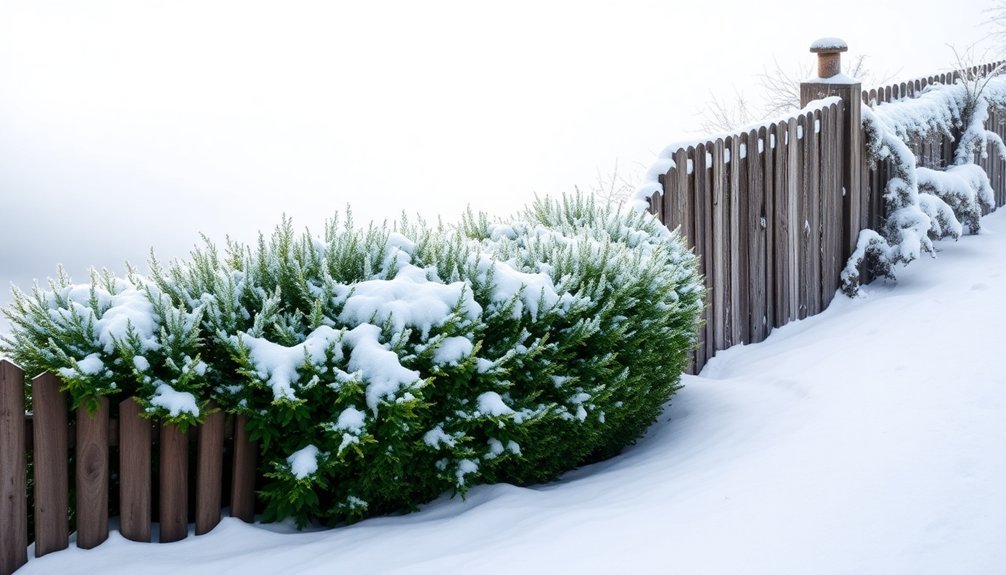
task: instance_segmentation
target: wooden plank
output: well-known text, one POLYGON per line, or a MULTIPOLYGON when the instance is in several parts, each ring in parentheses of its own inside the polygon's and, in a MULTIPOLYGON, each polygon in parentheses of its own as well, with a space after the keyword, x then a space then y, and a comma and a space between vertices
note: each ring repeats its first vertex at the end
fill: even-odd
MULTIPOLYGON (((736 304, 738 308, 735 321, 740 330, 735 334, 739 338, 735 343, 751 343, 750 294, 753 290, 749 271, 750 249, 748 229, 748 222, 750 187, 750 179, 748 173, 750 167, 748 154, 752 152, 750 133, 745 131, 738 137, 737 180, 737 187, 732 194, 732 200, 736 201, 736 210, 732 210, 732 219, 736 216, 737 226, 737 233, 735 237, 738 247, 737 261, 735 263, 738 275, 738 283, 736 304)), ((757 158, 757 137, 755 135, 754 153, 757 158)))
POLYGON ((713 226, 712 233, 713 247, 712 262, 713 290, 712 309, 713 321, 714 353, 727 347, 726 343, 728 295, 729 284, 728 275, 727 247, 730 242, 728 224, 728 209, 725 189, 726 179, 724 156, 725 142, 718 138, 713 144, 712 159, 712 192, 713 226))
POLYGON ((76 502, 77 546, 84 549, 93 548, 105 541, 108 535, 109 435, 108 416, 109 408, 108 399, 103 397, 98 400, 98 407, 93 414, 82 405, 77 410, 76 445, 76 502))
POLYGON ((714 293, 713 284, 715 268, 714 261, 714 230, 713 221, 715 208, 713 204, 713 165, 712 152, 714 148, 714 142, 705 142, 705 188, 702 201, 704 205, 703 215, 704 219, 702 230, 705 236, 704 243, 706 248, 703 255, 708 273, 706 279, 707 292, 710 296, 707 302, 708 308, 705 331, 705 350, 706 362, 714 356, 716 351, 715 340, 715 325, 712 304, 714 293))
POLYGON ((692 237, 692 227, 691 220, 692 200, 688 184, 688 151, 683 148, 674 153, 674 169, 672 173, 672 183, 671 187, 674 217, 674 226, 679 228, 681 236, 689 247, 695 245, 695 241, 692 237))
MULTIPOLYGON (((830 172, 831 181, 829 185, 834 191, 833 195, 838 224, 841 228, 840 232, 836 234, 836 240, 834 260, 839 274, 851 252, 847 250, 847 246, 856 241, 848 238, 849 227, 846 223, 850 216, 847 210, 847 198, 843 190, 844 134, 843 125, 843 107, 837 104, 832 107, 832 128, 835 134, 835 141, 832 153, 832 168, 830 172)), ((883 196, 881 195, 878 200, 883 207, 883 196)), ((886 217, 885 213, 880 217, 886 217)))
POLYGON ((749 252, 748 265, 750 284, 750 325, 751 341, 755 343, 762 341, 766 337, 767 327, 765 248, 765 233, 766 225, 764 205, 765 192, 764 168, 766 163, 764 150, 759 150, 760 142, 767 138, 767 131, 764 126, 748 133, 749 150, 748 155, 748 200, 747 221, 749 252))
POLYGON ((119 404, 120 467, 120 530, 123 536, 129 540, 141 542, 150 542, 152 513, 151 436, 152 423, 142 417, 140 405, 132 398, 127 398, 119 404))
MULTIPOLYGON (((224 422, 225 415, 221 410, 206 416, 198 431, 198 453, 196 499, 196 535, 206 534, 220 522, 221 499, 223 472, 224 422)), ((211 405, 211 410, 216 408, 211 405)))
POLYGON ((728 138, 726 142, 730 153, 729 176, 729 185, 727 189, 729 212, 729 232, 730 242, 727 247, 729 263, 729 305, 727 318, 730 329, 726 335, 728 345, 743 343, 742 326, 748 322, 741 309, 742 290, 749 287, 741 284, 741 270, 742 266, 741 251, 743 240, 741 232, 741 179, 742 167, 745 163, 741 157, 741 136, 728 138))
POLYGON ((799 156, 800 144, 797 134, 797 118, 790 118, 787 124, 787 190, 786 194, 788 202, 787 209, 787 236, 788 242, 787 251, 788 263, 787 268, 788 290, 788 319, 791 321, 799 318, 800 292, 799 254, 800 246, 800 237, 803 227, 803 222, 800 218, 800 192, 799 156))
POLYGON ((69 538, 68 514, 69 510, 68 437, 67 405, 65 395, 60 391, 61 383, 53 374, 47 372, 32 380, 32 402, 33 420, 38 429, 34 434, 34 455, 33 460, 34 488, 35 557, 68 548, 69 538))
POLYGON ((160 491, 159 504, 160 538, 161 543, 178 541, 186 538, 188 533, 188 437, 186 432, 182 432, 176 424, 161 423, 160 428, 160 491))
POLYGON ((821 125, 820 142, 819 190, 822 208, 822 267, 822 287, 821 296, 822 306, 827 306, 832 300, 839 281, 840 265, 837 259, 837 252, 843 226, 842 214, 837 207, 840 201, 841 190, 836 190, 834 184, 835 158, 837 147, 836 125, 834 119, 834 105, 819 111, 821 125))
POLYGON ((235 417, 234 436, 234 455, 232 472, 231 509, 231 515, 249 523, 254 522, 255 493, 254 495, 255 473, 257 462, 257 445, 250 441, 247 429, 247 417, 239 414, 235 417))
POLYGON ((699 372, 707 360, 711 356, 710 349, 712 342, 710 332, 712 325, 710 302, 712 301, 711 276, 712 271, 709 265, 708 258, 712 251, 711 246, 707 246, 708 236, 706 222, 712 219, 706 215, 710 212, 710 191, 708 187, 707 166, 706 158, 707 154, 705 144, 701 143, 695 147, 693 154, 695 197, 694 225, 695 233, 695 253, 698 259, 699 272, 703 275, 706 292, 705 305, 703 315, 703 326, 700 333, 699 342, 699 350, 696 356, 696 368, 699 372))
POLYGON ((22 370, 6 360, 0 360, 0 574, 6 575, 12 573, 27 562, 27 547, 28 543, 26 483, 24 379, 24 374, 22 370))
POLYGON ((808 243, 806 251, 809 264, 806 271, 807 279, 809 314, 816 315, 823 310, 821 295, 822 278, 821 273, 822 256, 821 247, 821 223, 820 219, 822 198, 820 191, 820 139, 817 127, 820 116, 819 111, 807 114, 807 121, 809 133, 805 155, 807 163, 807 175, 806 179, 807 193, 807 206, 809 225, 808 243))
POLYGON ((765 338, 769 335, 776 325, 776 317, 775 248, 775 229, 778 224, 775 208, 775 165, 777 128, 776 124, 770 124, 765 135, 764 154, 764 176, 763 180, 764 192, 764 205, 763 214, 765 238, 765 267, 766 305, 765 338))
POLYGON ((674 209, 675 224, 680 227, 681 236, 689 247, 694 246, 691 218, 693 199, 689 184, 688 163, 688 153, 686 149, 680 149, 674 154, 675 168, 673 173, 674 209))
POLYGON ((774 245, 775 275, 775 323, 777 327, 787 324, 790 318, 790 306, 789 257, 790 201, 788 196, 790 189, 788 180, 789 172, 788 166, 789 152, 786 140, 788 132, 788 122, 783 121, 776 123, 777 145, 775 152, 775 182, 774 191, 776 220, 774 245))

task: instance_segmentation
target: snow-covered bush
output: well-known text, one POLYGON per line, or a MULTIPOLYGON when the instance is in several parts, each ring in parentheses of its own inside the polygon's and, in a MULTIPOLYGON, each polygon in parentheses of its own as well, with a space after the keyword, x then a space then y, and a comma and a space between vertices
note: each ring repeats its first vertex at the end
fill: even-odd
POLYGON ((64 276, 30 296, 18 292, 9 311, 14 331, 3 350, 30 369, 58 371, 77 403, 110 394, 137 394, 149 414, 185 423, 198 422, 211 400, 228 412, 248 415, 250 432, 260 445, 267 519, 293 518, 331 523, 411 508, 448 490, 462 492, 475 483, 504 481, 520 483, 544 481, 583 463, 611 456, 640 436, 676 389, 698 326, 703 294, 691 253, 652 216, 605 206, 580 197, 538 201, 509 221, 470 214, 456 227, 403 221, 396 232, 372 226, 364 231, 332 220, 321 237, 295 233, 288 220, 252 247, 230 242, 222 252, 208 242, 184 262, 151 262, 151 276, 95 274, 91 286, 75 286, 64 276))
POLYGON ((868 269, 873 275, 893 278, 895 265, 909 263, 924 253, 933 252, 932 240, 948 237, 958 238, 964 233, 980 233, 980 216, 995 209, 994 197, 987 174, 974 162, 976 154, 986 157, 990 145, 998 146, 1001 155, 1006 156, 1006 146, 996 133, 986 128, 990 107, 1006 107, 1006 78, 995 76, 996 72, 986 77, 967 77, 952 86, 930 85, 920 96, 882 104, 873 109, 864 106, 862 121, 866 138, 867 158, 872 163, 891 159, 894 175, 887 185, 884 196, 887 217, 883 229, 861 231, 855 249, 842 273, 842 290, 849 295, 857 294, 861 281, 861 272, 868 269), (907 144, 934 136, 948 137, 955 141, 953 165, 941 170, 916 166, 917 160, 907 144))

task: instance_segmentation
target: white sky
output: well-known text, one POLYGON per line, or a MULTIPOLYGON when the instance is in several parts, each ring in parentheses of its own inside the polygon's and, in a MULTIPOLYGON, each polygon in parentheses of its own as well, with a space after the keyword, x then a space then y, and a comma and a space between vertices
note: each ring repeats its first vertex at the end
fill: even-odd
MULTIPOLYGON (((643 1, 579 2, 310 2, 136 1, 42 2, 25 0, 0 2, 0 285, 30 286, 32 278, 46 278, 62 262, 79 282, 92 264, 120 271, 124 260, 142 264, 151 246, 165 259, 184 255, 203 231, 218 240, 228 234, 248 241, 289 214, 297 225, 320 229, 323 220, 350 203, 359 221, 395 219, 401 211, 452 220, 467 206, 500 214, 513 212, 535 194, 555 194, 590 185, 616 168, 627 178, 640 173, 667 143, 695 133, 699 112, 711 93, 758 95, 753 77, 776 59, 787 69, 814 62, 807 48, 819 36, 842 36, 853 52, 870 55, 870 68, 902 80, 949 69, 954 59, 947 43, 964 48, 990 32, 981 25, 991 1, 961 0, 950 7, 936 0, 703 2, 643 1)), ((0 304, 10 302, 4 288, 0 304)))

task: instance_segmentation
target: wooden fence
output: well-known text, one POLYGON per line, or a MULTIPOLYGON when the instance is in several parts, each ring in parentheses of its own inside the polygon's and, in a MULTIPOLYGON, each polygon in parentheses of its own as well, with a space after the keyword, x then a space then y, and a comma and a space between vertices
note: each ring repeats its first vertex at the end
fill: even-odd
POLYGON ((143 419, 137 401, 128 397, 113 406, 104 398, 93 413, 83 408, 70 411, 58 377, 47 373, 32 379, 30 386, 32 414, 25 414, 25 380, 23 371, 8 361, 0 360, 0 575, 9 575, 27 561, 29 512, 34 522, 34 547, 36 557, 69 547, 70 462, 74 462, 76 546, 92 549, 108 537, 111 496, 116 497, 121 535, 133 541, 150 542, 152 531, 152 493, 158 492, 159 542, 179 541, 187 536, 190 518, 194 521, 196 535, 210 531, 220 520, 223 494, 229 490, 231 515, 249 522, 254 518, 257 447, 249 441, 243 417, 228 418, 221 411, 206 416, 204 423, 182 432, 177 426, 143 419), (29 510, 27 486, 29 460, 32 468, 33 508, 29 510), (153 447, 158 447, 158 481, 152 480, 153 447), (195 474, 189 474, 190 439, 194 447, 195 474), (194 506, 189 504, 189 483, 195 486, 194 506), (118 477, 117 494, 110 490, 110 477, 118 477), (232 473, 224 477, 228 462, 232 473))
MULTIPOLYGON (((862 228, 881 228, 886 217, 883 193, 892 173, 890 162, 868 165, 858 103, 844 100, 752 130, 683 147, 674 153, 672 166, 660 179, 663 190, 650 198, 650 209, 671 229, 678 228, 697 255, 708 293, 704 324, 690 370, 696 374, 716 352, 736 344, 761 342, 774 328, 822 312, 836 294, 842 270, 862 228)), ((953 83, 960 75, 960 71, 861 92, 863 103, 874 104, 918 95, 930 83, 953 83)), ((940 135, 911 144, 921 166, 942 168, 951 162, 952 139, 940 135)), ((977 161, 989 176, 999 205, 1006 203, 1006 168, 996 149, 977 161)), ((1006 138, 1002 113, 992 109, 988 128, 1006 138)), ((968 72, 987 74, 997 70, 1000 62, 971 68, 968 72)))

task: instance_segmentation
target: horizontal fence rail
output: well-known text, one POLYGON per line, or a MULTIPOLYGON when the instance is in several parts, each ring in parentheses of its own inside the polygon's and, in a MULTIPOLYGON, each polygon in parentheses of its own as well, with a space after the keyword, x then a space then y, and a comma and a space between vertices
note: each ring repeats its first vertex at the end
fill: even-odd
POLYGON ((111 496, 117 496, 120 533, 129 540, 147 542, 152 540, 153 496, 156 489, 160 542, 178 541, 187 537, 190 517, 194 522, 196 535, 210 532, 220 521, 225 488, 230 492, 231 515, 250 523, 254 518, 257 446, 249 440, 244 416, 228 417, 219 411, 207 415, 203 423, 183 431, 176 425, 144 419, 139 404, 130 396, 113 405, 104 397, 93 412, 83 407, 72 411, 67 409, 67 398, 57 377, 47 373, 34 378, 26 390, 23 370, 8 361, 0 360, 0 575, 9 575, 27 561, 29 513, 33 519, 35 556, 67 548, 70 541, 70 461, 74 463, 76 545, 87 550, 108 539, 111 496), (33 486, 33 507, 29 510, 27 484, 29 461, 33 486), (32 414, 25 414, 26 391, 30 391, 32 414), (118 490, 113 493, 110 486, 112 476, 118 477, 118 490), (190 449, 194 449, 195 469, 189 469, 190 449), (158 470, 156 482, 152 471, 155 452, 158 470), (194 501, 190 504, 189 484, 195 485, 194 501), (231 473, 224 476, 229 451, 231 473))

